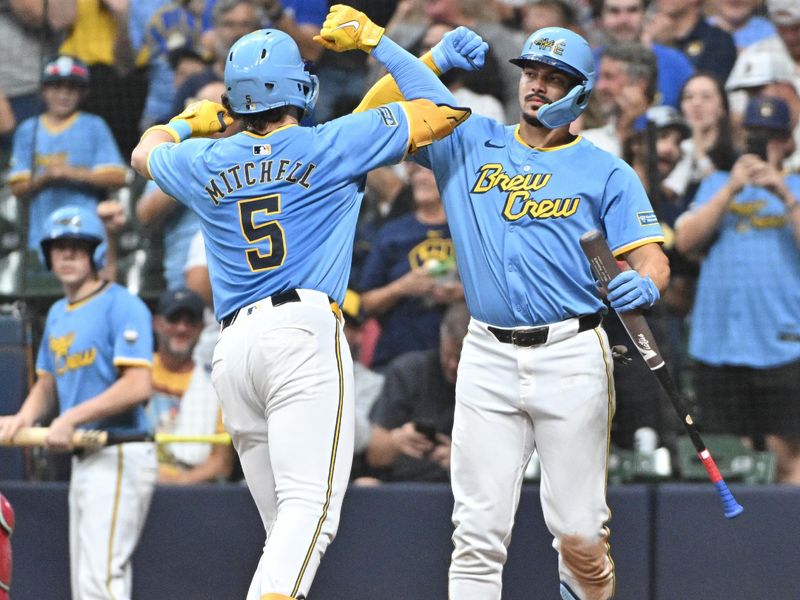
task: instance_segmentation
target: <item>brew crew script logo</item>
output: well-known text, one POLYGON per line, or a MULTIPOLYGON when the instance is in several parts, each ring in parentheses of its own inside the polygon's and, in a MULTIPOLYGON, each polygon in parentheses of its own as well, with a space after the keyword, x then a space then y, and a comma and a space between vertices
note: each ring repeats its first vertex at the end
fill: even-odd
POLYGON ((74 342, 75 336, 75 332, 71 332, 59 337, 51 336, 49 339, 49 345, 50 349, 53 354, 57 375, 65 375, 69 370, 76 370, 93 364, 96 358, 96 349, 93 347, 88 349, 70 353, 70 348, 74 342))
POLYGON ((580 197, 564 197, 548 198, 545 189, 550 181, 552 173, 532 173, 509 175, 500 163, 489 163, 480 167, 471 193, 484 194, 494 189, 507 194, 502 216, 509 221, 516 221, 524 217, 535 219, 567 218, 575 214, 580 204, 580 197))

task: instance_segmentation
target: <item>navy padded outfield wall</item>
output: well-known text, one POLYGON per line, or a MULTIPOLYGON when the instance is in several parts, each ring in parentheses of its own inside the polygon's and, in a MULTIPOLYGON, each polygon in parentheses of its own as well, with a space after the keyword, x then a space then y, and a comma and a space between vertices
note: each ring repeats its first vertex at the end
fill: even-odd
MULTIPOLYGON (((15 414, 19 409, 25 397, 28 387, 28 374, 29 346, 30 342, 27 338, 24 321, 20 317, 0 313, 0 381, 2 381, 2 391, 0 395, 0 415, 15 414)), ((24 466, 24 450, 16 448, 0 448, 0 483, 5 479, 24 479, 25 475, 24 466)))
MULTIPOLYGON (((800 488, 736 485, 737 497, 747 510, 733 522, 721 516, 715 491, 707 485, 662 484, 658 486, 630 485, 609 487, 611 543, 618 574, 617 600, 800 600, 800 578, 796 577, 800 554, 800 488)), ((432 484, 397 484, 348 490, 339 534, 327 553, 308 600, 444 600, 450 550, 452 496, 448 486, 432 484)), ((255 507, 244 485, 157 488, 145 531, 134 561, 134 600, 243 600, 259 556, 264 533, 255 507)), ((0 481, 0 489, 16 507, 17 527, 13 537, 14 568, 11 595, 12 600, 69 600, 67 484, 63 483, 36 483, 0 481)), ((537 485, 524 487, 505 575, 504 600, 558 600, 556 555, 542 520, 537 485)))

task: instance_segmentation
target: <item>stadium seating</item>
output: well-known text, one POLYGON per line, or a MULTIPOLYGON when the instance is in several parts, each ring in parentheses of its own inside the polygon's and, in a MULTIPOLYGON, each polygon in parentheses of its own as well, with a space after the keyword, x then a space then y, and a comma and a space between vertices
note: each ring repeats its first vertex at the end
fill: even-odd
POLYGON ((133 198, 139 195, 142 182, 137 182, 130 187, 119 191, 118 195, 129 216, 126 226, 118 238, 118 268, 117 281, 128 288, 131 292, 140 296, 146 301, 152 301, 158 298, 165 288, 165 282, 163 276, 163 236, 160 230, 150 230, 136 220, 133 198))
MULTIPOLYGON (((715 462, 727 481, 742 481, 748 484, 766 484, 775 482, 776 470, 775 456, 771 452, 763 451, 755 451, 745 446, 738 437, 731 435, 710 435, 703 435, 703 440, 712 454, 715 462)), ((684 436, 678 439, 678 454, 681 477, 687 481, 708 481, 708 474, 699 459, 692 443, 688 436, 684 436)))

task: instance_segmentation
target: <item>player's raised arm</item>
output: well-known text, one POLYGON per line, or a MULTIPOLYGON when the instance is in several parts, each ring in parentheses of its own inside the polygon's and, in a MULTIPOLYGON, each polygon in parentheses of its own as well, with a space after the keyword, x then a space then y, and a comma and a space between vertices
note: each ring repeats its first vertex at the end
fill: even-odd
POLYGON ((163 143, 178 143, 191 137, 206 137, 225 130, 228 126, 232 124, 233 120, 222 105, 208 100, 202 100, 191 104, 182 112, 171 120, 165 125, 156 125, 145 131, 132 153, 131 160, 131 166, 141 175, 149 179, 151 178, 147 165, 150 151, 157 146, 163 143))
POLYGON ((455 98, 428 67, 384 35, 384 29, 373 22, 363 13, 345 5, 333 5, 318 36, 314 39, 329 50, 340 52, 357 49, 367 52, 384 65, 393 77, 406 102, 404 108, 410 120, 411 137, 410 144, 411 152, 447 135, 470 115, 470 109, 456 106, 455 98))
MULTIPOLYGON (((435 75, 440 76, 454 68, 458 68, 467 71, 479 70, 483 67, 488 50, 488 46, 477 33, 462 26, 446 33, 440 41, 428 52, 422 55, 419 60, 429 68, 435 75)), ((392 102, 402 101, 406 99, 391 74, 387 74, 371 87, 353 112, 357 113, 392 102)))

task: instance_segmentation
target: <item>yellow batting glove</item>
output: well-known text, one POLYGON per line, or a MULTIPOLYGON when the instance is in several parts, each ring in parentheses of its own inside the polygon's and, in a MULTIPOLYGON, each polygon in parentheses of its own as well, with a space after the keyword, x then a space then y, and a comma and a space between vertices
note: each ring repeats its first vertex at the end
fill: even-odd
POLYGON ((384 33, 384 28, 375 24, 363 13, 351 7, 344 5, 333 5, 328 14, 319 34, 312 39, 327 49, 337 52, 342 52, 354 49, 359 49, 369 53, 379 42, 384 33))
POLYGON ((178 115, 169 121, 168 126, 177 132, 181 140, 191 137, 207 137, 216 133, 223 132, 233 123, 233 119, 221 104, 206 100, 202 100, 191 103, 178 115))

